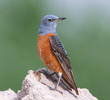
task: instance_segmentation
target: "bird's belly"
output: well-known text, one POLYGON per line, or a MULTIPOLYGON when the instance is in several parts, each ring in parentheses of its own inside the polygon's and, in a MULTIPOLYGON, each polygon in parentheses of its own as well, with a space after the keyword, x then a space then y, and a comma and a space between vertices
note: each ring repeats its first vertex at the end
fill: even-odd
POLYGON ((37 44, 37 49, 40 57, 43 62, 48 68, 49 69, 54 72, 62 72, 62 69, 56 57, 52 51, 51 45, 50 44, 49 37, 47 37, 40 39, 39 37, 37 44))

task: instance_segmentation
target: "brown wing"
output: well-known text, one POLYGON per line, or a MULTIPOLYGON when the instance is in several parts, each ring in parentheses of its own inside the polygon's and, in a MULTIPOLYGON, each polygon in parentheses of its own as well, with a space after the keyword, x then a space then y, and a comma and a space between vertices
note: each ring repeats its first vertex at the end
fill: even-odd
POLYGON ((52 36, 50 37, 50 41, 53 53, 57 56, 56 57, 61 65, 62 68, 64 72, 63 71, 63 76, 66 80, 72 87, 76 92, 77 95, 78 93, 77 86, 76 86, 73 75, 72 70, 69 59, 67 55, 67 53, 60 41, 58 36, 56 35, 57 36, 52 36))

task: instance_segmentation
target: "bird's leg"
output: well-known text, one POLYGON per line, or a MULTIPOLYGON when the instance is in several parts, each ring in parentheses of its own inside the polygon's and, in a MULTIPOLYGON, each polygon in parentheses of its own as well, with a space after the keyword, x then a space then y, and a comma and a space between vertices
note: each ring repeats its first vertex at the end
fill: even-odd
POLYGON ((58 87, 61 79, 62 77, 62 73, 60 73, 62 72, 58 73, 59 79, 58 77, 58 81, 55 87, 55 89, 56 91, 58 87))
POLYGON ((53 88, 51 88, 49 89, 57 91, 62 94, 64 93, 58 90, 57 89, 59 85, 60 81, 62 77, 62 73, 58 73, 58 80, 56 86, 53 88))

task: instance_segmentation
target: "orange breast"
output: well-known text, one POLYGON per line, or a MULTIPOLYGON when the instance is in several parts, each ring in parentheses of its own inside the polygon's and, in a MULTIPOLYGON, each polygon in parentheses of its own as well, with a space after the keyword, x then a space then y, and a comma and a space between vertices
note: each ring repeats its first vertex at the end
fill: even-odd
POLYGON ((49 38, 51 37, 49 36, 54 36, 56 35, 52 33, 48 33, 48 34, 44 36, 38 35, 37 48, 39 55, 41 59, 44 63, 51 71, 56 72, 62 72, 62 69, 56 57, 52 51, 52 50, 49 38))

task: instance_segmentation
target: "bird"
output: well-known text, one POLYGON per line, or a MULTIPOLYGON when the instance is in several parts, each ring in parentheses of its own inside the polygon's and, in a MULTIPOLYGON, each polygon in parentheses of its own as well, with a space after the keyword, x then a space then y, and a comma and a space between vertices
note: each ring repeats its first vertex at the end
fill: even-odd
POLYGON ((79 94, 74 78, 73 74, 72 69, 69 58, 67 54, 67 52, 64 47, 60 40, 60 39, 56 31, 57 24, 61 21, 65 20, 67 18, 65 17, 59 17, 55 15, 50 14, 45 16, 41 19, 40 24, 38 31, 37 48, 38 53, 42 61, 47 67, 48 69, 54 73, 57 73, 59 77, 58 76, 58 81, 55 87, 55 90, 57 90, 57 86, 58 87, 62 77, 67 81, 71 88, 75 90, 76 94, 79 95, 79 94))

